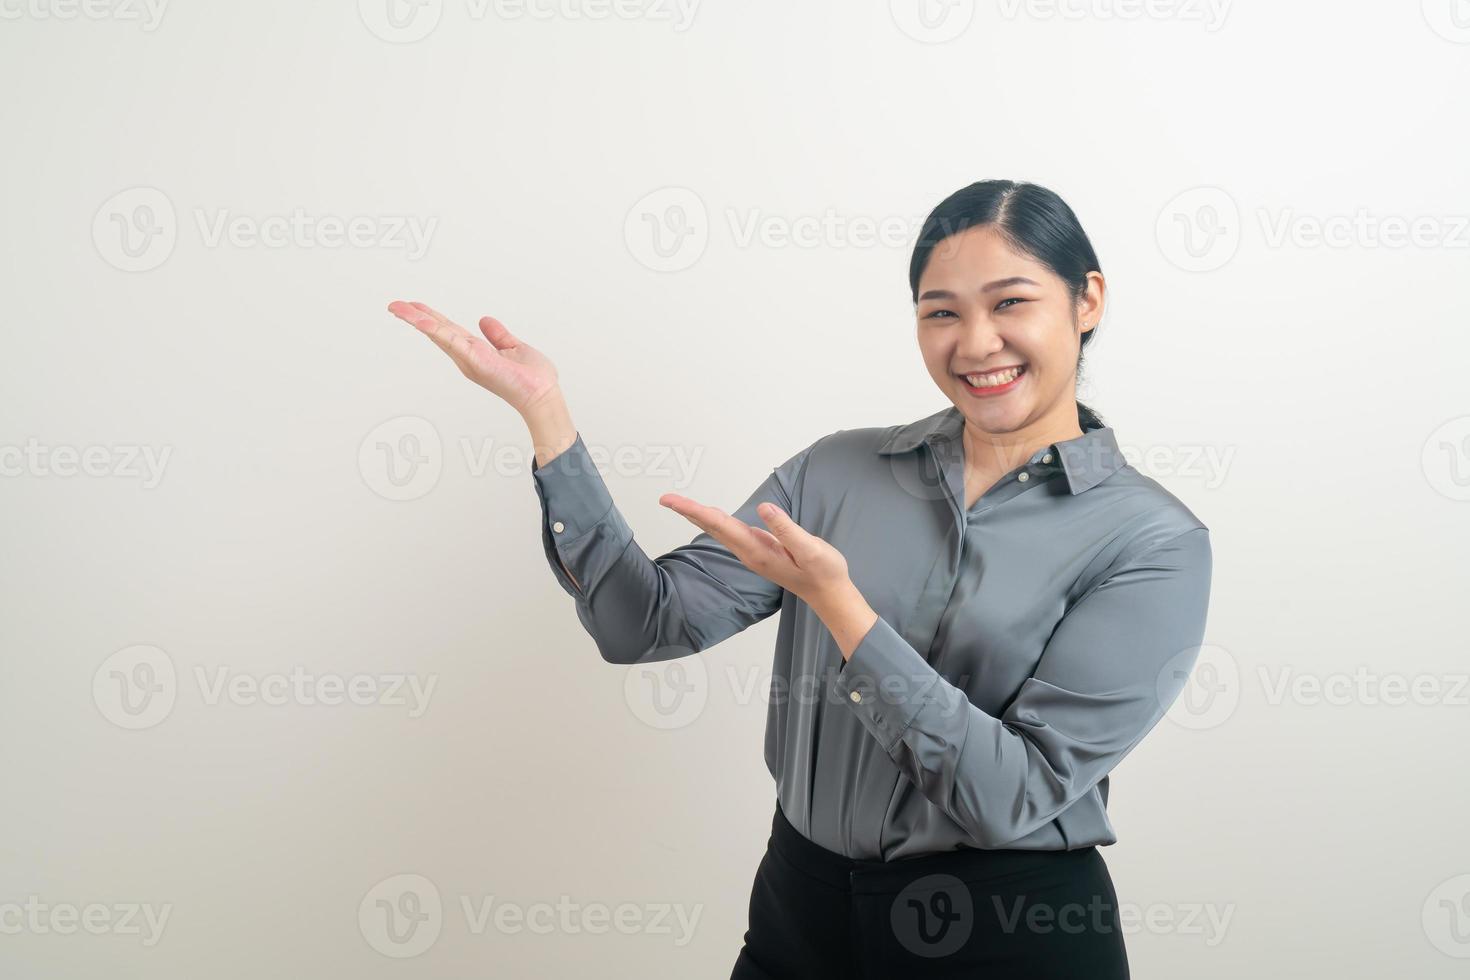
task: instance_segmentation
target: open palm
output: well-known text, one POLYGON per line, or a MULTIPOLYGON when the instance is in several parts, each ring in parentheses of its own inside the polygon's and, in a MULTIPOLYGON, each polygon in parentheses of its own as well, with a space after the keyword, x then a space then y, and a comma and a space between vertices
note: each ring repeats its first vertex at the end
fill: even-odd
POLYGON ((495 394, 524 415, 541 400, 557 390, 558 378, 556 368, 545 355, 510 332, 503 323, 488 315, 478 320, 483 339, 421 302, 394 301, 388 305, 388 310, 423 333, 448 354, 466 377, 495 394))

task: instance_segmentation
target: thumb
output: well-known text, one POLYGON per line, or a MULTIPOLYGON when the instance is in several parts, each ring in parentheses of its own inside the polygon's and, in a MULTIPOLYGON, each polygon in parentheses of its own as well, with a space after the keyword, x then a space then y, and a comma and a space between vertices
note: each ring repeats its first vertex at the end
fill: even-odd
POLYGON ((765 522, 775 537, 784 545, 789 547, 806 537, 806 532, 777 505, 768 502, 764 502, 757 507, 757 512, 765 522))
POLYGON ((497 350, 504 350, 518 346, 522 343, 501 321, 489 316, 484 316, 479 321, 480 330, 497 350))

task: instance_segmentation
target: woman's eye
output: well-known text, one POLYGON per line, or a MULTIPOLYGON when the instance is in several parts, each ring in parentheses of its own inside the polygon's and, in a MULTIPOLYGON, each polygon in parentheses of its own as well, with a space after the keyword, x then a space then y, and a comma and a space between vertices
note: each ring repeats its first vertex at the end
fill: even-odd
POLYGON ((1006 304, 1014 302, 1017 303, 1025 302, 1026 300, 1016 297, 1005 298, 1001 303, 997 305, 997 309, 1002 309, 1007 308, 1006 304))
POLYGON ((939 316, 946 313, 949 317, 954 315, 951 311, 944 309, 939 309, 931 312, 925 315, 925 318, 934 318, 939 316))

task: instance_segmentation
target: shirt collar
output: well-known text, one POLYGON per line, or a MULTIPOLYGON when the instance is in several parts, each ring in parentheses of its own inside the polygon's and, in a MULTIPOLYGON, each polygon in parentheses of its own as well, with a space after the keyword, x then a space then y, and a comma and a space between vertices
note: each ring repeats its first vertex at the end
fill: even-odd
MULTIPOLYGON (((1076 495, 1096 485, 1127 464, 1111 425, 1085 429, 1081 436, 1057 442, 1036 451, 1030 462, 1038 465, 1048 452, 1054 452, 1066 476, 1071 494, 1076 495)), ((876 452, 887 455, 906 452, 938 438, 956 440, 960 438, 965 418, 956 406, 952 406, 921 419, 899 426, 877 446, 876 452)))

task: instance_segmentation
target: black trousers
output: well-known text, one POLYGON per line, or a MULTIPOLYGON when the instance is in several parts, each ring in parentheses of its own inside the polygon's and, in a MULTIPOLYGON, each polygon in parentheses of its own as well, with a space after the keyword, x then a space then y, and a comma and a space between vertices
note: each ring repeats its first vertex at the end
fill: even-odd
POLYGON ((966 850, 921 855, 887 862, 850 859, 812 843, 789 823, 778 803, 766 852, 757 869, 750 898, 749 925, 730 980, 813 980, 817 978, 972 978, 1034 980, 1127 980, 1129 972, 1116 895, 1104 860, 1095 846, 1068 851, 966 850))

